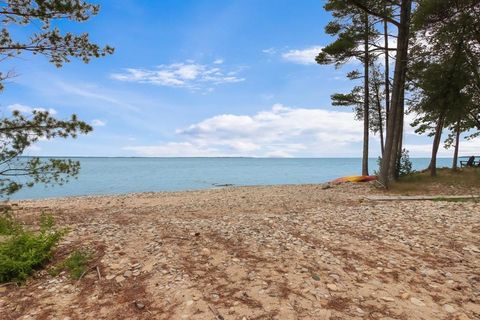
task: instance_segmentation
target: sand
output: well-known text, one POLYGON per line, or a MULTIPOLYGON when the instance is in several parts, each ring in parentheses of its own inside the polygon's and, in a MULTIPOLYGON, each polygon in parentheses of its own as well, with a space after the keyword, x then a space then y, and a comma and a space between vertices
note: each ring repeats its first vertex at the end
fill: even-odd
POLYGON ((71 280, 66 273, 53 277, 42 270, 22 286, 9 285, 0 287, 0 319, 386 319, 480 319, 480 204, 473 202, 417 201, 370 201, 365 196, 379 193, 368 184, 347 184, 327 188, 317 185, 226 188, 213 190, 167 193, 147 193, 118 196, 82 197, 19 202, 14 213, 29 224, 42 210, 54 214, 59 225, 69 227, 70 231, 57 250, 55 260, 59 260, 74 248, 88 248, 96 253, 90 269, 80 281, 71 280))

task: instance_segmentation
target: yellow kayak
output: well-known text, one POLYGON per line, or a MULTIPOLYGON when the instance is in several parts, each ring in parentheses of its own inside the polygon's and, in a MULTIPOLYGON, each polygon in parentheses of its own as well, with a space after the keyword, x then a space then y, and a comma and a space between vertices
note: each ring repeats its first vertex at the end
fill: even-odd
POLYGON ((365 182, 372 181, 377 179, 377 176, 346 176, 334 180, 332 181, 333 183, 352 182, 365 182))

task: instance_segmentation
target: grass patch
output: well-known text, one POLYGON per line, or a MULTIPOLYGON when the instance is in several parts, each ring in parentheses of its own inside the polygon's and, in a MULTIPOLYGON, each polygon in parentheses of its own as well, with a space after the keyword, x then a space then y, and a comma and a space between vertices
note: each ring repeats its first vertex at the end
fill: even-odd
POLYGON ((54 228, 54 221, 52 216, 42 214, 40 221, 40 230, 36 232, 31 230, 24 229, 20 224, 11 217, 5 216, 1 217, 3 231, 9 235, 0 241, 0 282, 21 281, 25 280, 34 270, 44 265, 52 256, 53 250, 64 234, 66 230, 58 230, 54 228))
POLYGON ((53 276, 57 275, 62 271, 67 271, 73 279, 80 279, 84 273, 88 270, 88 265, 92 258, 92 255, 88 252, 84 250, 75 250, 62 262, 57 265, 48 271, 53 276))
MULTIPOLYGON (((480 168, 463 168, 458 170, 454 170, 446 168, 437 169, 437 177, 431 177, 429 171, 418 172, 412 173, 401 178, 391 186, 390 190, 395 193, 410 194, 431 192, 442 193, 450 193, 451 191, 456 189, 468 194, 469 190, 480 188, 480 168)), ((459 200, 457 199, 447 199, 450 200, 459 200)))

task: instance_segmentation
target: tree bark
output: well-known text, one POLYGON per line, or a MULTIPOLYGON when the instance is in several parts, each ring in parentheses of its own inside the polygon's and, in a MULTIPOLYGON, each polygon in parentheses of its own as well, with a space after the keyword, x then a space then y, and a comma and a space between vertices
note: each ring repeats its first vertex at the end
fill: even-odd
POLYGON ((436 164, 438 149, 440 144, 442 132, 444 124, 445 116, 443 111, 442 114, 439 116, 435 132, 432 149, 431 161, 429 167, 431 176, 434 177, 436 176, 436 164))
POLYGON ((455 135, 456 133, 455 140, 454 153, 452 167, 453 170, 457 170, 458 168, 458 164, 457 166, 458 160, 459 143, 460 139, 460 121, 458 121, 456 127, 455 131, 456 129, 455 135))
POLYGON ((364 27, 365 27, 364 46, 365 53, 364 54, 364 111, 364 118, 363 147, 362 170, 362 175, 368 175, 368 167, 369 145, 369 87, 369 29, 369 22, 368 13, 364 13, 365 24, 364 27))
POLYGON ((399 114, 401 114, 401 117, 399 118, 399 122, 396 133, 397 148, 396 161, 394 164, 392 162, 392 168, 394 168, 394 171, 392 171, 392 175, 393 179, 397 180, 399 178, 399 174, 400 162, 402 153, 403 145, 404 120, 404 100, 405 88, 402 88, 400 97, 399 108, 399 114))
POLYGON ((374 81, 374 86, 376 98, 376 104, 378 116, 379 126, 380 143, 381 147, 381 154, 383 158, 384 150, 384 136, 383 119, 382 108, 380 98, 380 90, 379 85, 377 81, 374 81))
POLYGON ((394 176, 396 165, 396 161, 398 154, 399 132, 398 127, 403 123, 402 92, 405 85, 405 75, 407 66, 408 50, 408 44, 410 28, 410 20, 412 0, 404 0, 401 2, 400 21, 398 26, 397 51, 392 90, 392 94, 386 133, 385 150, 381 164, 380 181, 387 189, 394 176))
MULTIPOLYGON (((384 32, 384 36, 385 58, 385 102, 386 118, 388 123, 388 118, 390 106, 390 83, 389 72, 390 74, 389 67, 389 46, 388 39, 389 41, 388 32, 388 23, 386 19, 384 19, 384 26, 383 24, 384 32)), ((384 6, 385 16, 387 13, 387 8, 386 1, 384 6)), ((383 156, 383 151, 382 154, 383 156)))

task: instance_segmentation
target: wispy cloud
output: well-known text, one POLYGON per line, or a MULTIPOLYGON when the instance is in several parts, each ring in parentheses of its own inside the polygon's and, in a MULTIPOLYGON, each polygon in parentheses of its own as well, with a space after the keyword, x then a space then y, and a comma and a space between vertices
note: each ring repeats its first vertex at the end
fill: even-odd
POLYGON ((34 111, 43 111, 41 112, 47 111, 52 115, 58 114, 57 113, 57 111, 55 109, 51 108, 31 107, 26 105, 18 104, 20 103, 17 103, 7 106, 7 109, 11 111, 18 111, 25 114, 30 114, 34 111))
POLYGON ((284 60, 294 63, 306 65, 316 64, 315 58, 321 51, 323 47, 317 45, 301 49, 293 49, 283 53, 281 55, 284 60))
POLYGON ((124 73, 115 73, 110 76, 114 80, 151 84, 160 86, 175 87, 179 87, 193 89, 200 89, 206 86, 218 85, 222 84, 242 82, 246 79, 238 76, 239 71, 226 71, 221 68, 219 64, 223 64, 223 60, 219 59, 213 62, 213 65, 198 64, 193 61, 188 61, 184 63, 176 63, 168 65, 161 65, 151 69, 126 68, 124 73))
POLYGON ((95 127, 99 127, 106 126, 107 122, 99 119, 94 119, 91 121, 91 125, 95 127))
POLYGON ((63 81, 59 81, 55 83, 62 92, 66 94, 78 96, 89 99, 106 102, 109 104, 120 106, 133 111, 138 111, 138 108, 123 101, 122 101, 113 95, 107 93, 102 89, 98 87, 94 84, 74 83, 70 83, 63 81))
POLYGON ((353 113, 332 111, 320 109, 290 108, 276 103, 271 109, 259 112, 253 115, 241 115, 225 114, 215 116, 176 131, 181 142, 170 142, 157 145, 127 146, 125 150, 133 151, 137 154, 145 156, 173 156, 177 155, 190 156, 264 156, 271 157, 314 156, 325 156, 351 153, 351 145, 362 140, 362 127, 360 122, 354 121, 353 113), (337 145, 334 151, 330 148, 331 144, 337 145))

